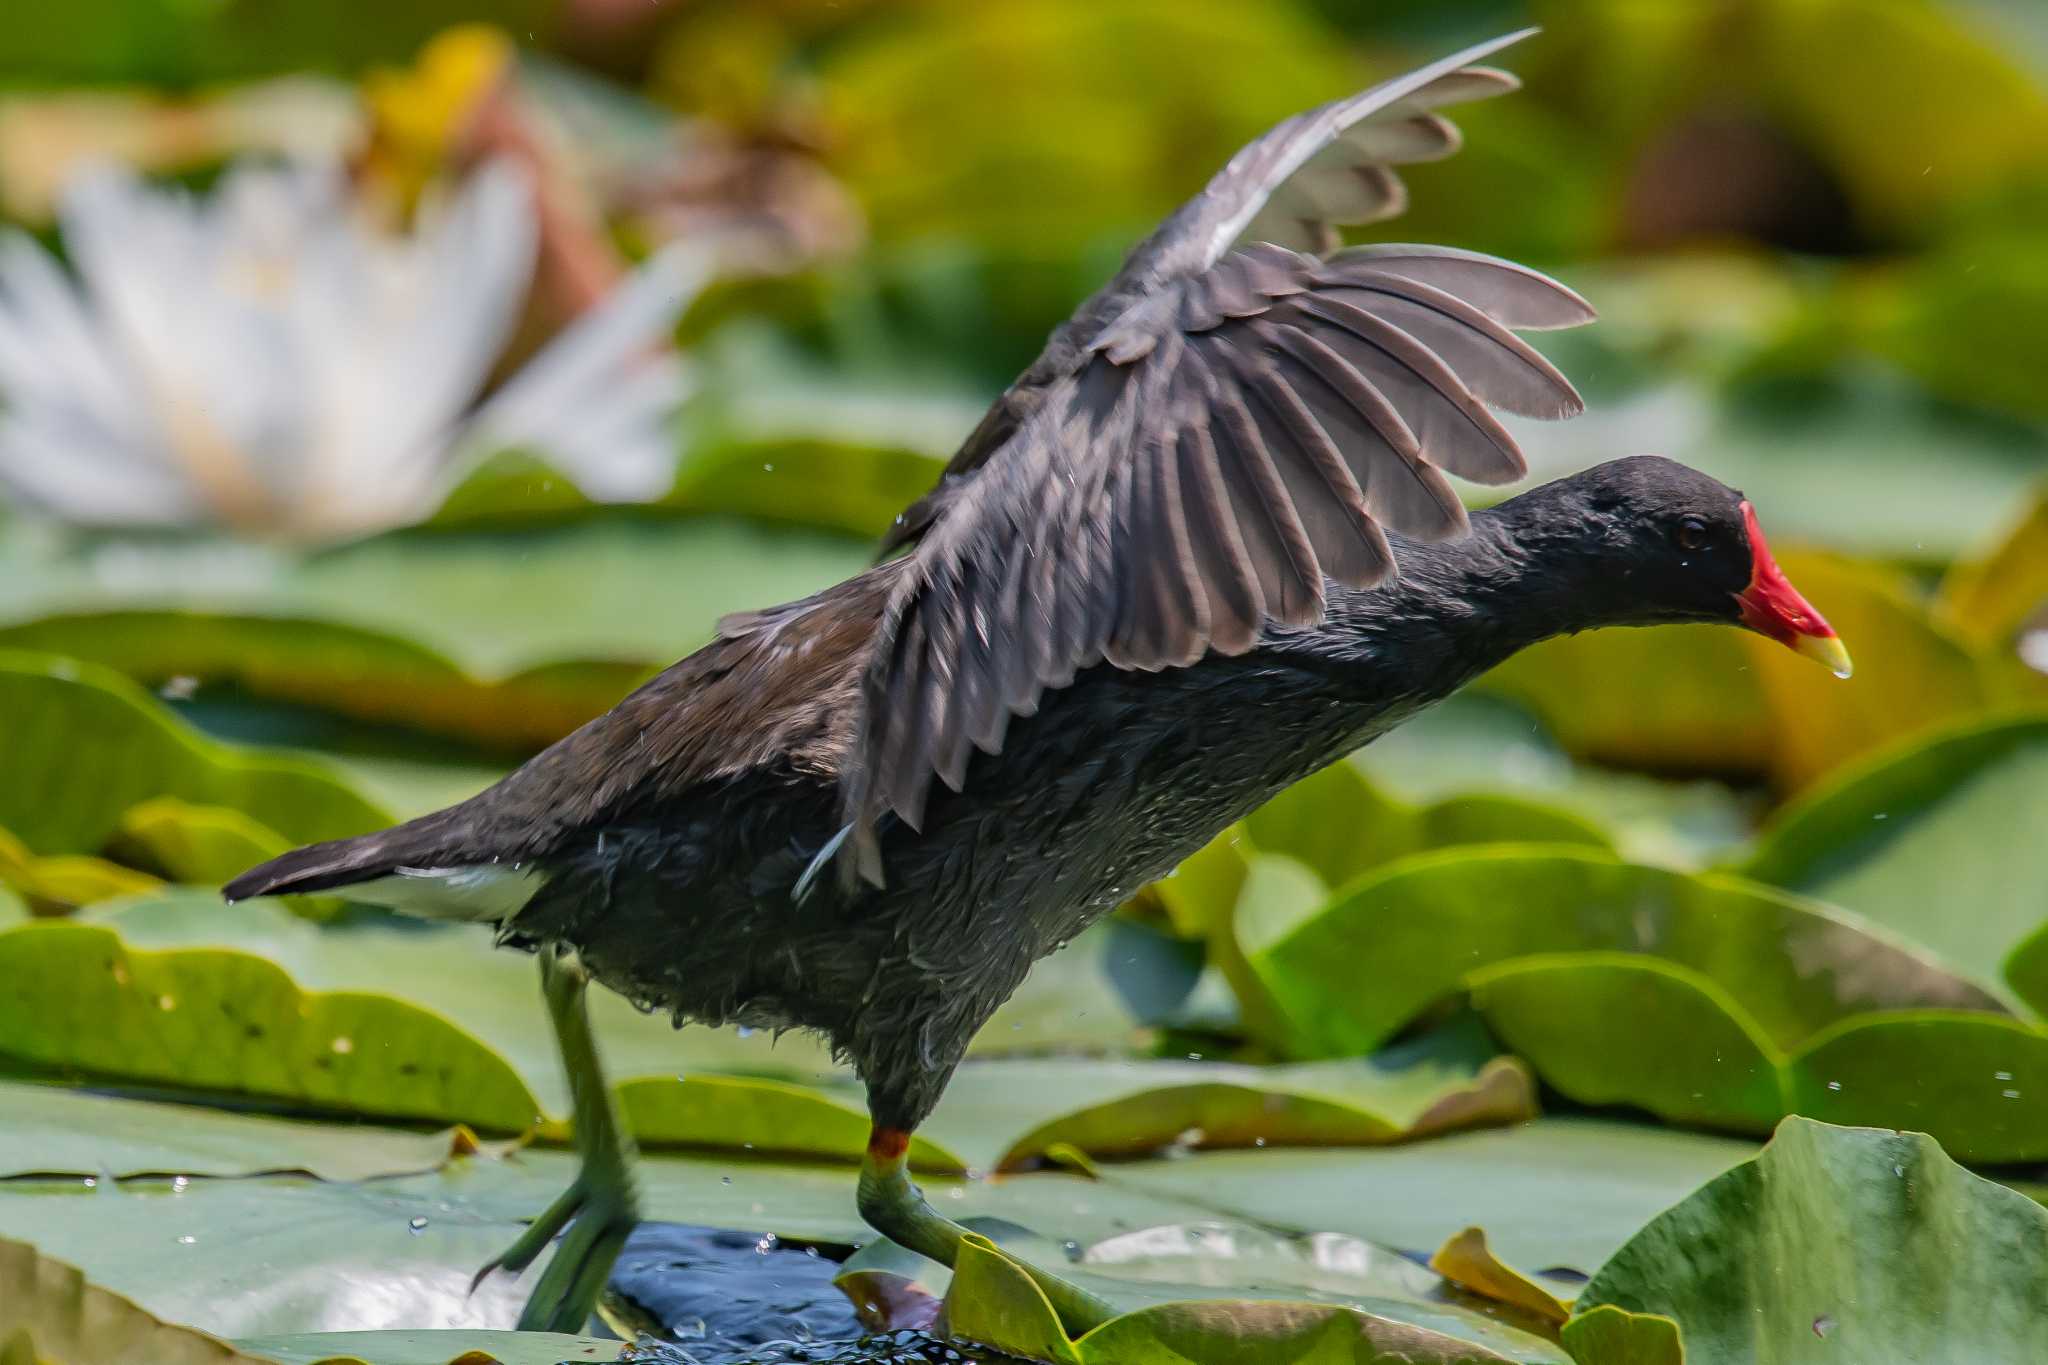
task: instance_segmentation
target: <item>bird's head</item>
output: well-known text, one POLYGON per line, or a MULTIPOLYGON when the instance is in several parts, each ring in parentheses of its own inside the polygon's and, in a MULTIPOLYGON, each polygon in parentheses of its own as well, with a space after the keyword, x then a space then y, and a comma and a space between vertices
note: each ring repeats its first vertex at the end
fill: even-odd
POLYGON ((1608 552, 1600 557, 1630 598, 1654 610, 1658 619, 1719 621, 1742 626, 1818 661, 1842 678, 1851 675, 1851 658, 1835 630, 1791 583, 1771 553, 1753 506, 1741 493, 1704 474, 1668 459, 1645 456, 1609 462, 1568 480, 1596 524, 1604 529, 1608 552))

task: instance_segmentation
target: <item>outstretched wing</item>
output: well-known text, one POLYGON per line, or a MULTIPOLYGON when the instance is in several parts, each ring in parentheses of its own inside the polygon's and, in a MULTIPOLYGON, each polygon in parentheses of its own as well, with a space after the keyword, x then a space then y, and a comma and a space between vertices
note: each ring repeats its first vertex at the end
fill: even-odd
POLYGON ((946 483, 908 518, 918 544, 890 599, 863 681, 860 736, 843 782, 853 833, 850 868, 880 881, 872 823, 886 809, 918 827, 933 776, 958 790, 973 747, 997 751, 1009 721, 1091 664, 1153 670, 1252 647, 1266 621, 1309 626, 1322 618, 1325 577, 1364 587, 1394 567, 1383 526, 1426 539, 1461 534, 1466 516, 1443 471, 1485 484, 1510 482, 1526 472, 1519 449, 1489 409, 1555 419, 1581 409, 1571 385, 1510 329, 1563 327, 1590 320, 1591 308, 1563 286, 1507 261, 1430 246, 1373 246, 1333 252, 1335 227, 1398 212, 1402 194, 1389 164, 1446 154, 1458 144, 1432 106, 1512 88, 1511 78, 1469 64, 1514 37, 1479 46, 1364 93, 1290 119, 1250 146, 1134 252, 1117 279, 1077 314, 956 459, 946 483))

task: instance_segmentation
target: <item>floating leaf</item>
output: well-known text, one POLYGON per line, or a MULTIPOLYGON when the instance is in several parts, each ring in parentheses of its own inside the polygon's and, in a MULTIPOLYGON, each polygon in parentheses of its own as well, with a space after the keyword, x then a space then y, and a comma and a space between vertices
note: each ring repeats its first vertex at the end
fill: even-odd
POLYGON ((1631 1314, 1608 1303, 1575 1317, 1562 1328, 1561 1341, 1577 1365, 1684 1365, 1685 1355, 1677 1322, 1654 1314, 1631 1314))
POLYGON ((1926 947, 1982 980, 1996 980, 2004 956, 2048 917, 2048 843, 2039 836, 2048 817, 2048 714, 1972 723, 1890 751, 1845 772, 1779 813, 1742 869, 1747 875, 1839 904, 1926 947))
POLYGON ((475 1135, 460 1127, 427 1133, 231 1114, 197 1105, 172 1105, 79 1092, 43 1085, 0 1083, 8 1123, 0 1132, 0 1178, 66 1175, 121 1178, 141 1175, 234 1176, 298 1171, 326 1180, 354 1180, 439 1169, 452 1158, 480 1150, 475 1135))
POLYGON ((8 831, 0 827, 0 884, 36 902, 48 912, 60 912, 99 901, 149 892, 161 885, 155 877, 96 857, 78 854, 37 856, 8 831))
POLYGON ((1464 1290, 1524 1311, 1543 1321, 1562 1324, 1569 1315, 1569 1308, 1547 1289, 1500 1261, 1489 1249, 1483 1229, 1475 1226, 1466 1228, 1446 1241, 1430 1258, 1429 1267, 1464 1290))
POLYGON ((216 949, 149 951, 130 948, 108 927, 48 920, 0 932, 0 977, 14 984, 0 996, 0 1050, 18 1061, 58 1070, 197 1091, 254 1096, 312 1108, 435 1121, 460 1121, 500 1132, 519 1132, 531 1126, 539 1106, 511 1068, 475 1038, 423 1009, 388 996, 304 991, 274 962, 248 953, 216 949))
POLYGON ((1201 1062, 1048 1060, 974 1063, 958 1072, 930 1127, 935 1134, 955 1133, 968 1115, 984 1134, 1002 1134, 1007 1143, 985 1158, 984 1145, 966 1137, 957 1144, 995 1171, 1016 1169, 1064 1144, 1096 1158, 1132 1157, 1170 1148, 1379 1145, 1465 1127, 1520 1121, 1536 1113, 1534 1086, 1526 1070, 1510 1057, 1466 1065, 1426 1060, 1404 1067, 1363 1058, 1270 1067, 1201 1062))
POLYGON ((1191 1153, 1177 1160, 1106 1165, 1095 1187, 1106 1193, 1198 1202, 1218 1217, 1305 1233, 1339 1233, 1423 1255, 1465 1226, 1483 1224, 1497 1256, 1546 1274, 1561 1266, 1590 1272, 1651 1217, 1708 1179, 1758 1150, 1751 1141, 1585 1117, 1547 1117, 1531 1123, 1443 1135, 1428 1141, 1362 1150, 1296 1149, 1191 1153))
MULTIPOLYGON (((616 1086, 624 1122, 642 1147, 739 1148, 779 1157, 826 1157, 858 1162, 865 1150, 871 1124, 865 1109, 786 1082, 740 1077, 690 1076, 637 1078, 616 1086)), ((967 1163, 925 1136, 913 1136, 910 1160, 920 1170, 962 1173, 967 1163)))
POLYGON ((1771 776, 1782 790, 1800 789, 1846 762, 1896 742, 1902 735, 1953 722, 2010 699, 2008 690, 1975 647, 1935 621, 1905 583, 1872 567, 1825 556, 1787 552, 1779 557, 1789 577, 1817 604, 1856 654, 1857 677, 1843 681, 1762 637, 1739 635, 1771 718, 1771 776))
POLYGON ((2007 647, 2048 602, 2048 486, 2036 493, 2009 526, 2002 528, 1993 541, 1958 561, 1943 579, 1937 606, 1942 619, 1961 636, 1991 647, 2007 647))
MULTIPOLYGON (((249 815, 229 807, 198 805, 169 796, 139 803, 123 815, 114 843, 127 860, 158 869, 178 883, 218 886, 254 866, 287 851, 293 844, 249 815)), ((325 920, 341 912, 346 902, 336 896, 293 896, 280 899, 283 905, 307 919, 325 920)), ((134 895, 151 889, 155 881, 151 878, 113 894, 134 895)))
POLYGON ((2039 1305, 2048 1276, 2048 1209, 1960 1168, 1926 1135, 1827 1125, 1792 1117, 1759 1156, 1732 1169, 1650 1223, 1600 1269, 1579 1299, 1583 1308, 1612 1304, 1633 1313, 1656 1313, 1681 1323, 1691 1365, 1817 1361, 2031 1360, 2048 1344, 2039 1305), (1768 1277, 1754 1273, 1764 1263, 1778 1268, 1768 1277))
MULTIPOLYGON (((1269 1288, 1259 1298, 1200 1299, 1200 1285, 1182 1286, 1128 1273, 1135 1267, 1108 1262, 1084 1279, 1090 1290, 1122 1291, 1124 1298, 1152 1302, 1095 1327, 1077 1341, 1067 1335, 1043 1293, 1020 1266, 984 1238, 971 1237, 960 1251, 945 1301, 943 1322, 950 1335, 1034 1359, 1083 1365, 1223 1359, 1252 1362, 1289 1362, 1312 1358, 1365 1362, 1369 1365, 1497 1362, 1565 1362, 1566 1356, 1544 1340, 1450 1306, 1404 1295, 1398 1270, 1392 1280, 1368 1258, 1346 1256, 1350 1292, 1331 1286, 1347 1277, 1330 1267, 1313 1277, 1321 1298, 1354 1299, 1361 1307, 1288 1301, 1286 1285, 1269 1288)), ((1377 1265, 1390 1267, 1401 1258, 1384 1255, 1377 1265)))
POLYGON ((191 684, 229 687, 250 696, 308 706, 373 724, 396 724, 505 749, 539 748, 607 709, 652 671, 646 663, 567 659, 491 679, 473 675, 442 654, 387 632, 331 620, 165 609, 76 612, 46 616, 0 629, 0 645, 93 661, 152 688, 181 679, 191 684))
POLYGON ((243 1353, 227 1343, 188 1328, 166 1324, 121 1296, 90 1283, 77 1268, 40 1255, 33 1246, 0 1237, 0 1354, 33 1365, 44 1360, 53 1365, 87 1365, 116 1360, 147 1360, 153 1365, 261 1365, 261 1357, 243 1353))
POLYGON ((1421 855, 1390 866, 1351 887, 1279 939, 1246 948, 1247 965, 1287 1021, 1286 1046, 1304 1056, 1368 1053, 1430 1003, 1454 992, 1478 969, 1534 954, 1591 951, 1652 955, 1709 978, 1738 1002, 1766 1036, 1787 1047, 1845 1016, 1870 1009, 1933 1006, 1998 1009, 1997 999, 1913 952, 1822 906, 1735 879, 1636 866, 1594 853, 1521 847, 1494 847, 1421 855))
POLYGON ((7 747, 11 779, 0 797, 0 822, 39 853, 86 853, 100 848, 114 832, 123 813, 144 799, 164 795, 254 812, 295 843, 359 833, 388 823, 386 816, 313 760, 227 746, 195 732, 125 678, 98 666, 28 654, 0 653, 0 739, 7 747))
POLYGON ((566 1365, 570 1363, 615 1361, 625 1347, 624 1342, 550 1333, 470 1330, 416 1331, 393 1330, 370 1332, 332 1332, 243 1338, 237 1345, 277 1365, 424 1365, 566 1365))

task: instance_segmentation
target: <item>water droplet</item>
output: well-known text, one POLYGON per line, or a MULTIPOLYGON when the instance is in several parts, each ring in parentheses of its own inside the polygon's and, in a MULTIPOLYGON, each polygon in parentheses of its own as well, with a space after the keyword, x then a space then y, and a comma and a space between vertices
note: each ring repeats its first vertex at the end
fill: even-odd
POLYGON ((1842 1083, 1838 1080, 1831 1080, 1827 1082, 1827 1089, 1839 1092, 1842 1088, 1842 1083))
POLYGON ((1994 1079, 2002 1082, 2013 1080, 2013 1073, 2009 1071, 2001 1071, 1994 1072, 1994 1079))
POLYGON ((735 1031, 737 1037, 744 1038, 748 1038, 754 1036, 756 1029, 748 1025, 737 1025, 735 1031))
POLYGON ((1079 1260, 1082 1254, 1082 1245, 1075 1239, 1066 1239, 1061 1244, 1062 1250, 1070 1260, 1079 1260))
POLYGON ((171 1189, 174 1194, 182 1194, 189 1188, 190 1182, 187 1177, 181 1175, 173 1178, 170 1184, 171 1189))
POLYGON ((414 1216, 409 1220, 408 1225, 409 1231, 416 1236, 421 1233, 427 1228, 429 1221, 425 1216, 414 1216))
POLYGON ((352 1053, 354 1046, 353 1040, 345 1036, 339 1036, 332 1040, 331 1048, 336 1054, 345 1055, 352 1053))
POLYGON ((1905 1171, 1902 1164, 1894 1164, 1894 1172, 1895 1176, 1902 1179, 1905 1178, 1905 1171))
POLYGON ((670 1333, 677 1338, 687 1340, 704 1339, 708 1334, 708 1325, 704 1318, 695 1317, 670 1324, 670 1333))
POLYGON ((721 1180, 722 1185, 729 1186, 734 1182, 731 1176, 723 1176, 721 1180))
POLYGON ((2001 1093, 2003 1098, 2016 1100, 2020 1097, 2021 1093, 2018 1089, 2012 1088, 2005 1088, 2001 1093))
POLYGON ((1186 1054, 1189 1061, 1198 1061, 1203 1060, 1203 1054, 1199 1052, 1190 1052, 1186 1054))
POLYGON ((1267 1144, 1267 1140, 1263 1137, 1258 1137, 1254 1139, 1253 1144, 1255 1148, 1264 1148, 1267 1144))
POLYGON ((196 1243, 196 1237, 189 1234, 178 1236, 177 1242, 182 1245, 192 1245, 196 1243))
POLYGON ((764 1255, 771 1253, 779 1246, 779 1237, 771 1232, 763 1235, 755 1245, 754 1249, 757 1254, 764 1255))
POLYGON ((1829 1315, 1824 1314, 1815 1318, 1811 1325, 1813 1333, 1817 1338, 1825 1339, 1833 1330, 1836 1324, 1834 1319, 1829 1315))
POLYGON ((83 1180, 83 1187, 87 1189, 93 1189, 97 1187, 98 1181, 96 1177, 87 1176, 83 1180))

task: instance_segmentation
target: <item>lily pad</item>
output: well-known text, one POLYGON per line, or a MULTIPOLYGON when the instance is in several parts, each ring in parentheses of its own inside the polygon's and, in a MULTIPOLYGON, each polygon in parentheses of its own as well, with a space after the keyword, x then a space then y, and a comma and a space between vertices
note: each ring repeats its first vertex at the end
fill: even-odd
POLYGON ((1605 1119, 1546 1117, 1531 1123, 1445 1135, 1428 1141, 1362 1150, 1299 1149, 1192 1153, 1175 1160, 1105 1165, 1096 1186, 1106 1192, 1137 1193, 1199 1205, 1217 1217, 1303 1233, 1340 1232, 1424 1257, 1465 1226, 1484 1225, 1494 1252, 1508 1263, 1546 1272, 1562 1267, 1588 1272, 1596 1268, 1649 1218, 1716 1174, 1756 1153, 1756 1142, 1605 1119))
POLYGON ((176 680, 319 709, 367 723, 399 725, 501 749, 532 749, 549 743, 605 710, 653 671, 648 663, 598 659, 554 661, 494 678, 478 677, 435 650, 388 632, 336 620, 181 609, 62 612, 0 628, 0 647, 54 654, 100 663, 152 689, 176 680))
POLYGON ((1905 735, 1952 723, 2016 698, 2008 682, 1973 643, 1952 633, 1902 578, 1835 557, 1788 552, 1779 557, 1789 577, 1817 604, 1856 654, 1858 674, 1845 682, 1760 636, 1738 634, 1771 718, 1771 778, 1780 791, 1798 791, 1849 761, 1892 745, 1905 735))
POLYGON ((146 950, 131 948, 109 927, 47 920, 0 932, 0 975, 15 985, 0 998, 0 1049, 16 1061, 54 1070, 208 1093, 253 1096, 313 1109, 435 1121, 460 1121, 500 1132, 521 1132, 532 1125, 539 1106, 511 1068, 480 1041, 423 1008, 386 996, 304 990, 267 958, 227 949, 146 950))
POLYGON ((297 1121, 226 1112, 194 1104, 176 1105, 112 1097, 42 1085, 0 1083, 0 1098, 9 1120, 0 1131, 0 1180, 35 1175, 121 1178, 144 1175, 223 1177, 298 1171, 325 1180, 351 1180, 437 1170, 454 1158, 481 1150, 475 1135, 460 1127, 431 1132, 297 1121))
POLYGON ((0 1237, 0 1341, 0 1350, 11 1360, 68 1365, 123 1359, 147 1360, 165 1365, 261 1365, 260 1358, 192 1329, 164 1323, 122 1297, 88 1282, 78 1269, 41 1255, 32 1246, 0 1237))
POLYGON ((1064 1145, 1097 1158, 1131 1157, 1167 1149, 1386 1144, 1461 1128, 1516 1122, 1536 1115, 1533 1079, 1512 1057, 1463 1065, 1426 1059, 1404 1067, 1361 1058, 1270 1067, 1187 1061, 1017 1061, 973 1063, 957 1073, 929 1127, 934 1135, 949 1140, 987 1170, 1013 1171, 1064 1145), (971 1131, 1004 1138, 992 1152, 971 1131), (949 1137, 964 1126, 971 1133, 949 1137))
POLYGON ((1729 1171, 1650 1223, 1599 1270, 1579 1300, 1584 1309, 1609 1303, 1633 1313, 1655 1313, 1678 1321, 1692 1365, 1771 1365, 1851 1359, 1874 1364, 1936 1360, 2037 1360, 2048 1347, 2048 1326, 2039 1309, 2048 1279, 2048 1209, 1961 1168, 1927 1135, 1827 1125, 1792 1117, 1759 1156, 1729 1171), (1779 1268, 1769 1277, 1754 1273, 1763 1263, 1779 1268))
POLYGON ((2007 648, 2048 602, 2048 487, 2037 493, 1991 543, 1958 560, 1942 581, 1937 606, 1942 618, 1962 636, 1992 647, 2007 648))
POLYGON ((515 1365, 566 1365, 570 1362, 598 1362, 618 1360, 625 1342, 550 1333, 472 1330, 395 1331, 333 1332, 244 1338, 236 1345, 276 1365, 331 1365, 358 1362, 363 1365, 515 1365))
POLYGON ((38 904, 46 913, 58 913, 105 900, 149 892, 161 885, 156 877, 97 857, 79 854, 36 855, 6 829, 0 829, 0 884, 38 904))
POLYGON ((1567 1322, 1561 1331, 1561 1341, 1577 1365, 1685 1365, 1685 1355, 1677 1322, 1654 1314, 1631 1314, 1610 1304, 1604 1304, 1567 1322))
POLYGON ((38 853, 91 853, 106 843, 125 812, 144 799, 166 795, 254 812, 290 840, 303 842, 358 833, 389 823, 385 815, 314 760, 228 746, 200 735, 121 675, 94 665, 30 654, 0 653, 0 738, 8 750, 10 779, 0 800, 0 822, 38 853))
POLYGON ((1548 1084, 1583 1104, 1636 1106, 1671 1121, 1762 1135, 1788 1114, 1926 1129, 1959 1158, 1983 1163, 2048 1159, 2048 1037, 2016 1020, 1989 1013, 1925 1010, 1873 1012, 1843 1019, 1787 1053, 1772 1042, 1745 1009, 1713 980, 1676 964, 1627 954, 1583 953, 1524 958, 1475 973, 1474 1000, 1503 1042, 1524 1056, 1548 1084), (1611 1020, 1630 1019, 1630 1042, 1613 1037, 1611 1020))
POLYGON ((1998 718, 1956 728, 1859 764, 1780 812, 1742 868, 1746 875, 1839 904, 1922 945, 1982 980, 1996 980, 2006 955, 2048 917, 2048 845, 2039 836, 2048 818, 2048 714, 1998 718))
POLYGON ((1209 1360, 1290 1362, 1310 1358, 1392 1365, 1398 1362, 1469 1365, 1501 1361, 1564 1363, 1569 1359, 1552 1343, 1449 1304, 1434 1302, 1402 1283, 1399 1257, 1347 1257, 1348 1277, 1325 1265, 1314 1280, 1323 1302, 1301 1302, 1280 1285, 1252 1298, 1203 1299, 1198 1284, 1184 1287, 1143 1277, 1109 1273, 1127 1267, 1108 1264, 1085 1281, 1092 1290, 1121 1289, 1127 1298, 1154 1300, 1072 1339, 1025 1270, 985 1239, 972 1236, 959 1253, 943 1310, 945 1328, 953 1336, 1035 1359, 1085 1365, 1209 1360), (1351 1292, 1331 1287, 1348 1278, 1351 1292))
POLYGON ((1659 958, 1712 980, 1744 1009, 1766 1037, 1788 1047, 1841 1018, 1870 1009, 1927 1006, 2000 1009, 1995 997, 1848 917, 1766 887, 1720 876, 1679 874, 1584 852, 1499 846, 1423 855, 1394 864, 1351 887, 1282 937, 1246 950, 1247 964, 1286 1021, 1288 1036, 1275 1040, 1297 1055, 1334 1056, 1368 1052, 1432 1002, 1457 991, 1480 968, 1536 954, 1591 951, 1639 954, 1659 958), (1370 973, 1371 989, 1359 989, 1360 973, 1370 973))
POLYGON ((1766 778, 1783 790, 1797 790, 1844 763, 1912 732, 1962 718, 2008 699, 2012 690, 1975 646, 1938 621, 1897 581, 1869 567, 1790 551, 1780 556, 1788 574, 1831 620, 1857 655, 1858 675, 1844 683, 1767 640, 1724 627, 1692 626, 1595 631, 1540 643, 1492 671, 1475 684, 1534 711, 1572 754, 1621 767, 1766 778))

